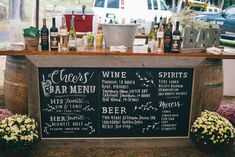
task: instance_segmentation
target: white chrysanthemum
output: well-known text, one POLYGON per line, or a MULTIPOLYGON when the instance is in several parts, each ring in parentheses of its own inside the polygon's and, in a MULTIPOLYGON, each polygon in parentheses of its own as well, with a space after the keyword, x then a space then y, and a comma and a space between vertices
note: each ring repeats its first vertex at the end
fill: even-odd
POLYGON ((8 126, 11 126, 9 127, 13 126, 14 122, 13 120, 12 120, 8 122, 8 126))
POLYGON ((27 130, 30 130, 31 127, 28 123, 26 126, 27 130))
POLYGON ((17 117, 17 122, 20 123, 24 120, 20 117, 17 117))
POLYGON ((5 119, 4 119, 0 122, 3 124, 4 124, 8 121, 5 119))
POLYGON ((25 119, 25 122, 26 124, 31 123, 31 119, 30 118, 26 118, 28 119, 25 119))
POLYGON ((21 132, 22 131, 26 131, 26 127, 23 125, 21 126, 20 127, 21 132))
POLYGON ((32 128, 33 130, 37 127, 36 126, 35 124, 32 124, 32 128))

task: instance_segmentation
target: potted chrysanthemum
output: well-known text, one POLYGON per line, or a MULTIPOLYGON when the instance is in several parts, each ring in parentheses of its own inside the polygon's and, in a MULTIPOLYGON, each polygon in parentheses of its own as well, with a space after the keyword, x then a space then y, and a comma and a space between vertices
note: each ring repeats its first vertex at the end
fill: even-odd
POLYGON ((10 110, 6 109, 0 109, 0 122, 4 119, 13 115, 13 114, 10 110))
POLYGON ((203 151, 209 151, 222 146, 228 145, 232 143, 235 137, 235 130, 232 124, 225 118, 219 115, 218 113, 209 111, 203 111, 200 117, 198 117, 191 127, 191 138, 193 142, 199 146, 199 148, 203 148, 203 151))
POLYGON ((35 120, 26 115, 15 114, 2 120, 0 123, 0 147, 4 150, 9 150, 9 152, 20 151, 27 151, 37 140, 38 142, 38 125, 35 120))

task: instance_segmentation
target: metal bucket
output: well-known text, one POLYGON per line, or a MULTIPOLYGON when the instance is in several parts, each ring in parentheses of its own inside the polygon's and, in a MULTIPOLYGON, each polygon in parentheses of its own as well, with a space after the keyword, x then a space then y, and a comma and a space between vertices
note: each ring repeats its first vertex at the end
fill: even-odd
POLYGON ((104 39, 105 43, 105 47, 115 46, 119 46, 123 45, 129 48, 133 47, 133 45, 137 29, 138 24, 103 24, 104 39))

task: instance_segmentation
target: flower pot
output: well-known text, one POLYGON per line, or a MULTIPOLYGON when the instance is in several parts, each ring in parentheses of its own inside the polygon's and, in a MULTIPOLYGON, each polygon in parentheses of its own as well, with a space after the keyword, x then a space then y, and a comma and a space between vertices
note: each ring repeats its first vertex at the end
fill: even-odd
POLYGON ((205 153, 211 153, 216 150, 217 146, 217 145, 210 144, 198 143, 196 145, 199 150, 205 153))

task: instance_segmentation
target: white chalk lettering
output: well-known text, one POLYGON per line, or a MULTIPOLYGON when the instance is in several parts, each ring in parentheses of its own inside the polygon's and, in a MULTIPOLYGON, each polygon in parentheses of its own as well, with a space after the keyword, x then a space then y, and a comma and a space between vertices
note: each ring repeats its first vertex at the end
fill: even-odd
POLYGON ((122 72, 108 71, 102 71, 102 74, 104 78, 126 78, 127 76, 126 77, 126 72, 122 72))

